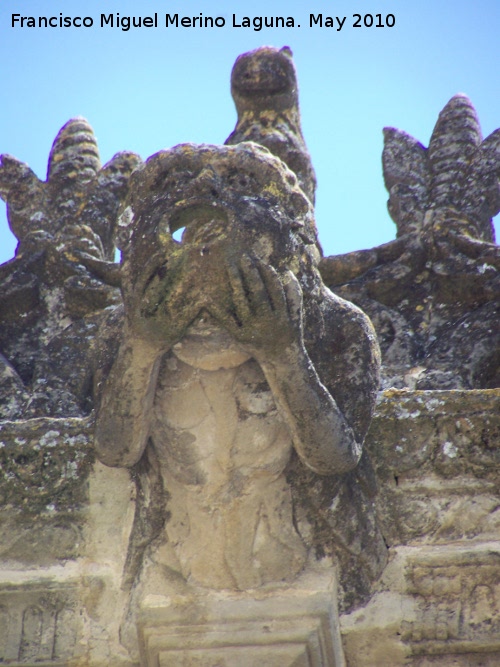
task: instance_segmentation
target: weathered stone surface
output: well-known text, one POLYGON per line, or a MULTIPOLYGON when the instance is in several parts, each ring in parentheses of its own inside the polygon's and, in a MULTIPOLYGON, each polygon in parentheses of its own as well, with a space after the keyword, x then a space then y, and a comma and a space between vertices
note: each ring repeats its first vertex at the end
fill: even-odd
POLYGON ((355 667, 369 664, 374 666, 439 665, 450 667, 457 665, 494 665, 500 649, 498 624, 500 549, 498 540, 468 545, 463 543, 438 547, 401 547, 397 549, 379 585, 379 590, 367 606, 341 618, 347 663, 355 667))
POLYGON ((500 554, 497 543, 482 553, 473 549, 457 549, 453 552, 427 554, 423 552, 409 562, 407 578, 409 592, 417 599, 417 617, 414 623, 404 623, 403 640, 411 643, 413 654, 447 654, 454 649, 461 653, 486 653, 500 650, 500 587, 498 577, 500 565, 500 554))
POLYGON ((500 651, 500 556, 498 500, 498 458, 500 450, 500 390, 452 391, 406 391, 388 390, 382 394, 366 443, 373 459, 380 484, 376 505, 385 538, 390 547, 390 561, 368 605, 340 618, 349 667, 425 665, 495 665, 500 651))
POLYGON ((251 596, 227 592, 200 591, 187 597, 166 598, 152 595, 144 601, 139 616, 140 640, 144 665, 194 665, 223 665, 229 667, 256 667, 261 664, 271 667, 301 666, 306 667, 344 667, 345 663, 341 644, 336 606, 335 574, 331 567, 322 568, 317 565, 291 585, 273 586, 253 592, 251 596))
POLYGON ((0 423, 0 448, 2 475, 0 486, 2 498, 0 561, 0 659, 7 665, 45 665, 53 667, 89 665, 130 667, 131 663, 118 642, 120 599, 120 584, 132 514, 130 510, 131 484, 126 473, 93 464, 92 431, 90 420, 72 419, 36 419, 0 423))
POLYGON ((14 561, 42 566, 80 555, 83 543, 82 532, 85 520, 84 508, 88 502, 87 480, 93 461, 93 452, 91 444, 91 426, 87 421, 79 419, 38 419, 18 422, 0 422, 0 501, 2 505, 0 524, 3 537, 0 546, 0 560, 3 564, 14 561))
POLYGON ((389 545, 413 543, 442 543, 466 539, 496 539, 500 530, 498 506, 500 439, 500 390, 414 392, 389 390, 382 394, 367 440, 367 446, 373 458, 380 483, 380 493, 377 499, 378 513, 384 527, 384 536, 389 545))
POLYGON ((396 240, 376 248, 323 259, 319 266, 325 282, 339 294, 360 306, 370 315, 378 334, 383 354, 383 386, 416 389, 492 388, 500 386, 499 368, 500 332, 499 321, 500 285, 500 249, 495 243, 491 218, 500 210, 500 134, 497 130, 482 142, 478 120, 470 101, 462 94, 451 99, 441 113, 427 149, 403 132, 392 128, 386 129, 383 161, 385 184, 390 193, 389 210, 398 228, 396 240))
POLYGON ((387 129, 383 163, 391 213, 398 227, 398 239, 377 248, 321 260, 312 208, 315 178, 300 130, 296 78, 289 50, 264 48, 239 57, 231 76, 239 123, 225 147, 185 145, 155 155, 143 165, 133 154, 122 154, 102 169, 91 128, 81 119, 72 120, 60 132, 51 151, 47 182, 40 182, 26 165, 4 155, 0 167, 0 195, 7 200, 9 221, 20 242, 14 259, 0 267, 0 663, 12 666, 136 667, 148 665, 315 666, 348 667, 494 667, 500 663, 499 420, 498 338, 499 256, 491 231, 491 217, 500 209, 498 131, 482 142, 475 111, 465 96, 454 97, 442 112, 427 149, 399 130, 387 129), (362 312, 324 288, 317 263, 326 283, 370 312, 383 350, 383 391, 370 426, 376 396, 378 361, 373 329, 362 312), (122 266, 113 263, 114 237, 122 252, 122 266), (94 407, 99 408, 97 434, 94 440, 94 407), (172 233, 183 228, 182 241, 173 241, 172 233))
MULTIPOLYGON (((83 416, 92 408, 91 382, 85 387, 64 386, 67 379, 60 376, 52 345, 54 340, 74 323, 119 302, 119 268, 113 261, 115 249, 113 240, 119 204, 126 193, 128 178, 140 159, 132 153, 119 153, 102 169, 94 133, 86 120, 79 118, 69 121, 60 131, 53 144, 49 158, 47 181, 40 181, 27 165, 8 155, 2 155, 0 165, 0 196, 6 201, 9 225, 19 241, 15 257, 0 267, 1 290, 0 295, 0 417, 6 419, 48 416, 83 416)), ((78 331, 78 340, 71 348, 72 367, 81 379, 87 347, 95 334, 95 322, 90 321, 78 331)))
POLYGON ((0 663, 14 666, 21 665, 50 665, 54 667, 81 664, 85 654, 85 647, 77 641, 82 635, 84 621, 80 613, 80 598, 79 581, 59 583, 47 577, 39 576, 38 582, 12 583, 7 584, 0 580, 0 663))

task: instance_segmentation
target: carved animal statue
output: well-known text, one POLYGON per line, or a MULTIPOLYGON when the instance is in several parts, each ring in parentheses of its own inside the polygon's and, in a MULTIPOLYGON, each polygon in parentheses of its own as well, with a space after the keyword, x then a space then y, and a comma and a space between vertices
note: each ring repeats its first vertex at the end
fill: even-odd
POLYGON ((120 348, 102 394, 96 426, 96 454, 106 465, 139 469, 150 482, 143 482, 131 549, 137 548, 141 535, 152 534, 144 523, 156 521, 156 538, 149 546, 139 586, 143 593, 165 591, 175 581, 208 588, 242 590, 294 578, 306 562, 310 541, 294 521, 290 487, 284 474, 294 449, 305 468, 321 476, 341 475, 357 467, 378 388, 379 352, 374 331, 367 317, 358 308, 331 293, 323 284, 317 270, 316 234, 310 201, 305 197, 294 174, 264 148, 250 142, 226 147, 184 145, 155 154, 133 173, 121 223, 122 279, 125 319, 120 348), (146 495, 168 493, 166 506, 148 514, 146 495), (172 234, 183 227, 182 241, 173 240, 172 234))
POLYGON ((270 152, 277 156, 296 174, 301 188, 313 204, 315 200, 316 178, 309 154, 301 130, 297 77, 290 48, 285 46, 281 49, 270 47, 262 47, 239 56, 234 65, 231 76, 231 91, 238 115, 237 125, 225 143, 236 144, 245 141, 252 141, 268 148, 270 152))

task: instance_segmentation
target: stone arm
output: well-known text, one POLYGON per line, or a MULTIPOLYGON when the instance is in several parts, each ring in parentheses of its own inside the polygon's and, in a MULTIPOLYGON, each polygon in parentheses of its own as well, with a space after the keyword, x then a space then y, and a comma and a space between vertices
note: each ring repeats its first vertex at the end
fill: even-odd
POLYGON ((356 279, 373 269, 390 263, 399 259, 407 253, 414 250, 412 246, 412 240, 407 234, 375 248, 350 252, 345 254, 323 257, 320 262, 319 269, 324 281, 328 285, 341 285, 356 279))
MULTIPOLYGON (((139 271, 139 262, 127 259, 122 265, 122 289, 125 311, 122 340, 117 355, 107 379, 103 382, 97 415, 95 441, 96 452, 103 464, 119 467, 131 467, 139 461, 145 449, 150 433, 151 415, 160 364, 165 353, 182 338, 188 326, 199 310, 196 293, 183 273, 182 266, 172 271, 173 277, 166 280, 161 278, 164 255, 160 252, 150 256, 139 271)), ((171 258, 170 263, 174 265, 175 259, 171 258)))
POLYGON ((137 463, 143 454, 149 436, 150 418, 155 392, 158 373, 162 355, 157 346, 149 344, 143 339, 132 336, 125 332, 121 346, 102 393, 96 424, 95 439, 95 447, 98 458, 106 465, 118 467, 131 467, 137 463))
MULTIPOLYGON (((362 443, 373 408, 378 362, 377 349, 374 332, 360 331, 359 318, 367 319, 358 309, 342 300, 330 302, 334 297, 327 289, 323 306, 336 323, 322 338, 318 333, 307 347, 304 342, 302 290, 295 276, 288 271, 279 275, 273 268, 255 258, 245 257, 228 262, 225 268, 229 290, 225 296, 205 302, 206 308, 234 338, 260 365, 275 398, 278 407, 289 427, 295 448, 304 464, 320 475, 342 474, 356 467, 362 452, 362 443), (321 378, 331 374, 331 362, 335 365, 338 378, 328 388, 321 378), (360 391, 352 377, 356 375, 362 378, 359 385, 368 377, 368 391, 360 391), (342 349, 341 337, 348 339, 349 344, 342 349), (311 359, 308 348, 315 353, 315 364, 311 359), (359 348, 357 357, 348 345, 359 348), (326 353, 328 360, 317 373, 326 353)), ((121 346, 103 390, 96 426, 96 453, 104 464, 131 467, 141 458, 149 437, 151 415, 160 363, 165 352, 180 339, 200 308, 193 289, 176 290, 171 287, 168 299, 164 299, 161 313, 148 324, 137 302, 129 301, 129 313, 121 346)), ((161 292, 151 288, 150 297, 157 301, 161 292)))
POLYGON ((362 443, 370 425, 380 385, 380 351, 375 331, 369 318, 358 308, 350 302, 343 299, 323 286, 320 293, 320 299, 315 308, 307 307, 305 311, 305 344, 316 371, 354 433, 357 442, 362 443))
MULTIPOLYGON (((364 361, 370 368, 348 368, 357 360, 336 359, 337 366, 344 369, 346 375, 341 379, 346 388, 342 407, 322 381, 305 345, 303 327, 304 317, 301 286, 291 272, 280 275, 271 267, 255 259, 244 257, 237 266, 228 266, 228 277, 232 290, 234 304, 228 309, 218 305, 212 313, 259 363, 276 400, 277 404, 289 427, 295 448, 303 463, 318 474, 343 474, 354 468, 360 459, 363 438, 370 419, 362 419, 363 425, 350 418, 349 407, 359 399, 368 405, 367 413, 372 414, 378 365, 378 351, 374 331, 370 342, 365 335, 360 345, 365 345, 364 361), (367 396, 352 397, 348 388, 353 374, 366 372, 375 379, 367 396)), ((347 321, 362 315, 359 310, 349 304, 349 313, 342 314, 342 308, 346 309, 346 302, 339 299, 339 316, 347 321)), ((329 341, 318 341, 322 346, 329 341)))
POLYGON ((269 360, 260 355, 259 362, 281 412, 284 416, 292 435, 294 446, 303 463, 318 474, 342 474, 351 470, 358 464, 362 451, 362 442, 357 441, 354 431, 327 388, 323 384, 304 346, 295 344, 285 348, 279 356, 269 360))

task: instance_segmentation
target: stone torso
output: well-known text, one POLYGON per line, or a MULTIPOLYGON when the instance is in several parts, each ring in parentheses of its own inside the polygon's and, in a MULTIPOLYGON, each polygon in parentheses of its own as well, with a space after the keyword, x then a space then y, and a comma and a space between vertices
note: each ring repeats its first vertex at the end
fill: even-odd
POLYGON ((292 577, 302 568, 306 551, 293 526, 290 492, 283 473, 290 456, 292 444, 288 428, 280 416, 270 389, 258 364, 239 348, 223 330, 206 322, 206 318, 191 327, 187 335, 163 361, 156 394, 151 436, 160 461, 162 477, 170 495, 169 508, 171 518, 167 525, 168 537, 183 575, 203 585, 216 588, 250 588, 292 577))

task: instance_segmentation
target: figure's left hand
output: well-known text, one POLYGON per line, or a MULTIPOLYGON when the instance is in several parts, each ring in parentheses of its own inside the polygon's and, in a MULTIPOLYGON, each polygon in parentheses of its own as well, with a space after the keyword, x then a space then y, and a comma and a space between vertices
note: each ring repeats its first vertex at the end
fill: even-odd
POLYGON ((230 288, 225 299, 213 302, 209 308, 210 312, 232 336, 256 358, 262 357, 271 358, 278 356, 291 346, 303 344, 302 321, 302 291, 298 281, 291 271, 280 274, 271 266, 264 263, 256 258, 245 255, 236 262, 229 261, 226 265, 226 273, 230 288))

